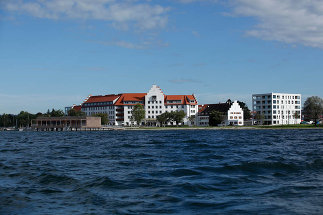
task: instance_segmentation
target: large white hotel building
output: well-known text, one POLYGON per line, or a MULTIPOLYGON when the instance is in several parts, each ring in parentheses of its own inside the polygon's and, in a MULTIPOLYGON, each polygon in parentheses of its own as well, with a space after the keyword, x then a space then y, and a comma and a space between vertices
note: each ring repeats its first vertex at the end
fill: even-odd
POLYGON ((88 116, 99 113, 107 113, 109 117, 109 125, 128 126, 136 123, 131 120, 132 116, 132 110, 136 104, 143 104, 145 111, 145 122, 149 125, 157 125, 156 117, 164 112, 179 111, 183 110, 186 115, 183 122, 184 124, 188 124, 191 122, 187 119, 198 112, 198 102, 194 95, 165 95, 157 85, 153 85, 148 93, 130 93, 114 94, 94 96, 89 96, 81 105, 81 109, 88 116))
POLYGON ((264 94, 252 94, 252 102, 253 110, 257 117, 255 117, 254 122, 257 124, 273 125, 294 124, 299 124, 301 121, 301 94, 272 93, 268 93, 264 94))

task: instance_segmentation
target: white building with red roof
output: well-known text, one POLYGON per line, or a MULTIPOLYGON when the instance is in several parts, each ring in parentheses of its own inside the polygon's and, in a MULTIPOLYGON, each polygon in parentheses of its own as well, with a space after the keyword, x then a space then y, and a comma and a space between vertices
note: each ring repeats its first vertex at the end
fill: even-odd
POLYGON ((157 125, 157 121, 156 117, 162 113, 174 111, 184 111, 186 115, 183 122, 185 124, 190 124, 188 117, 195 115, 198 111, 198 103, 196 97, 193 95, 165 95, 161 89, 157 85, 153 85, 148 93, 128 93, 104 95, 94 96, 90 96, 85 100, 81 106, 82 111, 86 113, 87 117, 99 113, 107 113, 109 117, 109 124, 113 125, 126 126, 134 125, 136 123, 132 120, 132 112, 133 108, 136 104, 140 104, 144 105, 145 111, 145 122, 150 125, 157 125))

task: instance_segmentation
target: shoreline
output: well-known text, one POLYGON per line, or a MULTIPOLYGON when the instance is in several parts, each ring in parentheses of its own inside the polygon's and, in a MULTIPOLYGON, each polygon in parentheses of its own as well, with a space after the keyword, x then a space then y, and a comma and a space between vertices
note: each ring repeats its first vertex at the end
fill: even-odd
POLYGON ((301 127, 293 126, 281 126, 273 127, 275 126, 261 127, 245 126, 241 127, 140 127, 132 128, 128 127, 123 130, 130 131, 132 130, 135 131, 158 130, 156 131, 165 130, 306 130, 313 129, 318 130, 323 129, 323 127, 321 126, 315 127, 311 127, 307 126, 305 127, 299 126, 301 127))
MULTIPOLYGON (((316 126, 300 125, 287 125, 283 126, 239 126, 233 127, 235 126, 215 127, 123 127, 113 128, 113 127, 95 130, 92 130, 93 131, 157 131, 184 130, 318 130, 323 129, 323 126, 319 126, 315 127, 316 126)), ((27 131, 36 132, 36 130, 22 130, 14 129, 6 130, 0 129, 0 132, 5 132, 5 131, 9 132, 16 131, 27 131)), ((71 130, 74 131, 84 131, 86 130, 71 130)), ((89 130, 86 131, 92 131, 90 130, 89 130)))

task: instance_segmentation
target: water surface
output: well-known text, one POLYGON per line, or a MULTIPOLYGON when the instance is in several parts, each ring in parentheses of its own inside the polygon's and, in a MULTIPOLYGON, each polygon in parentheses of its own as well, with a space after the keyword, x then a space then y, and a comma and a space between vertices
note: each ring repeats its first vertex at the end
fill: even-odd
POLYGON ((323 130, 180 130, 178 131, 116 131, 94 132, 0 132, 0 214, 171 214, 323 214, 323 130))

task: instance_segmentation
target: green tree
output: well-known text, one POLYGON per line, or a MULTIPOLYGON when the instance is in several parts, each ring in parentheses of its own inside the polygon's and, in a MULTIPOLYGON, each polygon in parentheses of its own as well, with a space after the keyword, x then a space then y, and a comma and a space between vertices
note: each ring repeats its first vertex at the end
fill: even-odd
POLYGON ((100 117, 101 117, 101 125, 105 125, 108 124, 109 120, 108 118, 108 114, 106 113, 96 113, 98 114, 94 114, 91 116, 100 117))
POLYGON ((16 122, 17 116, 12 114, 5 114, 5 113, 2 115, 0 115, 0 127, 12 127, 16 125, 16 122))
POLYGON ((209 125, 212 126, 216 126, 222 123, 225 117, 225 114, 219 111, 213 110, 215 111, 212 111, 209 115, 209 125))
POLYGON ((136 121, 138 126, 142 125, 141 124, 141 123, 145 117, 145 111, 143 105, 139 104, 136 104, 134 107, 134 108, 132 112, 132 116, 134 120, 135 121, 136 121))
POLYGON ((28 112, 22 111, 17 115, 17 118, 19 127, 27 127, 29 125, 30 121, 30 114, 28 112))
POLYGON ((16 119, 17 117, 18 126, 21 127, 26 127, 30 125, 32 120, 36 118, 36 115, 29 113, 25 111, 21 111, 17 116, 16 119))
POLYGON ((295 111, 293 115, 295 119, 300 119, 300 112, 299 111, 295 111))
POLYGON ((84 112, 75 110, 76 109, 70 109, 68 112, 68 116, 85 116, 86 114, 84 112))
POLYGON ((9 123, 7 122, 9 122, 9 118, 8 114, 4 114, 6 113, 2 114, 1 119, 1 127, 7 127, 9 123))
POLYGON ((194 115, 190 115, 192 116, 188 117, 188 119, 191 123, 191 125, 194 125, 196 116, 194 115))
POLYGON ((312 120, 315 122, 315 126, 317 123, 318 119, 320 119, 320 118, 323 113, 323 101, 320 97, 316 96, 312 96, 312 97, 307 98, 304 104, 304 113, 307 119, 312 120))
POLYGON ((169 119, 169 115, 168 112, 163 113, 161 114, 156 117, 158 122, 162 125, 160 126, 165 126, 167 123, 169 119))
POLYGON ((61 117, 65 115, 63 111, 62 110, 58 110, 52 109, 52 111, 50 113, 50 117, 61 117))
POLYGON ((186 115, 184 111, 182 109, 181 111, 177 111, 173 112, 174 116, 173 114, 173 119, 176 123, 176 125, 179 125, 177 124, 182 123, 185 116, 186 115))
POLYGON ((264 119, 264 115, 259 112, 257 112, 254 117, 255 120, 256 118, 257 122, 260 122, 260 124, 263 124, 264 119))
POLYGON ((244 102, 238 101, 238 103, 243 110, 244 120, 248 120, 252 117, 251 112, 248 107, 244 102))

